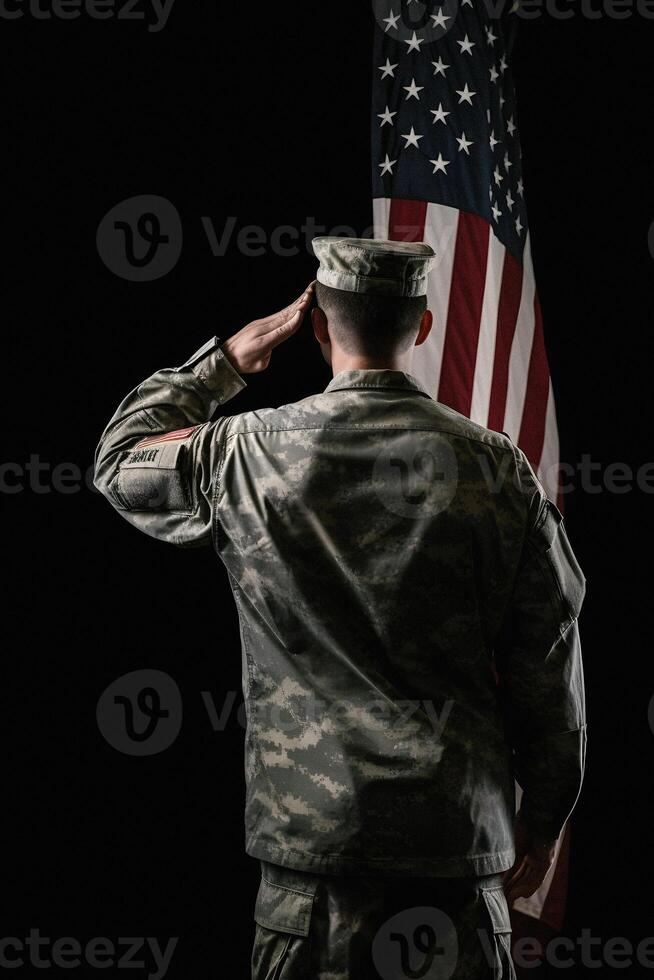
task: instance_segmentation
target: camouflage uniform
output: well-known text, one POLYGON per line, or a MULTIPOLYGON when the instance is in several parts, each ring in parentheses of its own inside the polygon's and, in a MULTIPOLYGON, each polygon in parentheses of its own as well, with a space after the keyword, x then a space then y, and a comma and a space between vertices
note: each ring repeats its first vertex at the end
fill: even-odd
MULTIPOLYGON (((213 339, 181 368, 158 371, 124 400, 103 435, 96 456, 96 485, 125 519, 153 537, 182 546, 213 545, 227 570, 240 618, 246 710, 246 847, 249 854, 277 868, 282 897, 289 886, 283 875, 299 875, 300 893, 315 894, 315 928, 336 957, 313 948, 323 974, 294 971, 292 963, 307 959, 304 944, 290 941, 276 974, 274 962, 288 937, 306 938, 311 916, 307 903, 296 920, 260 912, 255 977, 345 976, 342 951, 359 896, 371 913, 361 915, 359 934, 370 936, 389 908, 432 904, 418 878, 456 878, 448 900, 442 882, 429 885, 444 909, 460 900, 461 948, 467 949, 470 929, 484 924, 480 892, 492 892, 496 937, 506 934, 506 904, 497 889, 497 875, 513 864, 514 775, 525 789, 522 811, 529 826, 548 839, 558 836, 576 800, 581 785, 585 747, 584 693, 577 620, 586 587, 557 510, 547 499, 522 452, 504 435, 484 429, 433 400, 412 376, 393 370, 344 371, 323 392, 291 405, 210 420, 218 408, 245 385, 213 339), (337 885, 358 877, 355 894, 337 885)), ((264 892, 258 910, 276 897, 264 892)))

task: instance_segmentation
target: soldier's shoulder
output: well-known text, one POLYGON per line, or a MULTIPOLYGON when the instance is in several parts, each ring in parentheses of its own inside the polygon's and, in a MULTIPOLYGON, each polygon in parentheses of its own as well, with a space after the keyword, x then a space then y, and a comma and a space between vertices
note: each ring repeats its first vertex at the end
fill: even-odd
POLYGON ((271 407, 254 410, 234 416, 229 419, 229 428, 228 435, 235 435, 266 431, 285 430, 311 425, 316 422, 319 411, 318 395, 312 395, 299 401, 282 405, 278 407, 271 407))
POLYGON ((506 433, 493 430, 473 421, 466 416, 440 402, 432 402, 434 412, 438 415, 443 430, 457 437, 498 451, 515 455, 517 448, 510 438, 506 433))

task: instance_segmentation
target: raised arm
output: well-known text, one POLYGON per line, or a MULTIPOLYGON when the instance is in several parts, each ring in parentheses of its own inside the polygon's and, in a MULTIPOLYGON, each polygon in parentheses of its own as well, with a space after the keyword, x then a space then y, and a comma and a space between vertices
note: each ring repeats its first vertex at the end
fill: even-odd
POLYGON ((292 304, 272 316, 254 321, 223 343, 215 337, 181 367, 160 370, 142 383, 124 399, 101 437, 95 460, 95 485, 121 515, 140 530, 152 536, 180 546, 196 546, 211 543, 213 485, 226 444, 229 419, 208 422, 217 409, 246 386, 240 373, 256 373, 267 368, 274 348, 296 332, 308 307, 311 293, 308 289, 292 304))

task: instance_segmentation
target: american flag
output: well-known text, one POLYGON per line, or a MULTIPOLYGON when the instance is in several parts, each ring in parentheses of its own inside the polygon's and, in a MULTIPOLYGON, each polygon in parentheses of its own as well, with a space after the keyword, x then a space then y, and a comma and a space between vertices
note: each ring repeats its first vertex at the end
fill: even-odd
MULTIPOLYGON (((437 265, 430 278, 428 299, 436 321, 430 339, 415 352, 412 373, 442 402, 487 427, 507 433, 526 453, 551 499, 557 500, 559 448, 556 413, 533 269, 524 194, 515 92, 508 61, 517 23, 515 15, 493 16, 494 4, 485 0, 374 0, 376 15, 372 131, 375 237, 428 242, 437 253, 437 265)), ((516 909, 560 929, 566 888, 568 839, 562 834, 557 863, 535 897, 516 902, 516 909)))

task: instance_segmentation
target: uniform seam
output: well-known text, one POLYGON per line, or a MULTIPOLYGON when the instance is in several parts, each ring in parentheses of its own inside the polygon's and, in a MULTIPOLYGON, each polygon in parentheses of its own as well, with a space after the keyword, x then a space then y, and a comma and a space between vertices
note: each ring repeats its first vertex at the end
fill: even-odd
MULTIPOLYGON (((450 863, 461 862, 468 863, 474 861, 492 858, 501 858, 505 855, 512 853, 512 849, 496 852, 485 852, 469 855, 449 857, 445 856, 420 856, 416 858, 410 858, 411 862, 421 863, 426 862, 441 862, 450 863)), ((364 859, 351 858, 344 858, 342 854, 325 853, 319 854, 303 849, 300 853, 311 858, 315 858, 321 861, 328 860, 335 860, 346 864, 351 863, 370 865, 368 864, 396 863, 393 859, 368 857, 364 859)), ((252 843, 256 842, 257 838, 255 833, 250 839, 252 843)), ((267 882, 271 885, 276 883, 267 882)))
POLYGON ((394 430, 417 432, 432 432, 451 436, 455 438, 496 449, 505 453, 512 452, 511 448, 484 441, 483 439, 454 432, 450 430, 425 426, 418 426, 396 425, 386 423, 382 425, 354 424, 340 425, 336 424, 282 427, 277 428, 269 427, 248 429, 235 432, 228 435, 226 441, 242 436, 256 434, 269 434, 287 432, 316 431, 320 430, 325 431, 331 430, 336 431, 350 430, 357 431, 377 431, 394 430))
POLYGON ((262 880, 272 887, 282 889, 290 893, 299 895, 310 898, 313 902, 315 896, 311 893, 306 892, 299 889, 293 888, 271 881, 262 874, 262 880))

